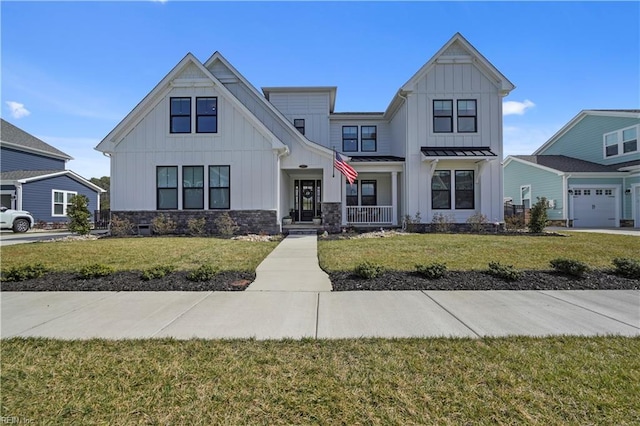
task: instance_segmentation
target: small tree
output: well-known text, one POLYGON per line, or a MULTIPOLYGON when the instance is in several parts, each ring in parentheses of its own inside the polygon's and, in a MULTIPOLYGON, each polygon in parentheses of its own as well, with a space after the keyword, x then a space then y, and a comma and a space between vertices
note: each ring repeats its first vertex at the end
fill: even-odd
POLYGON ((528 226, 530 233, 542 233, 547 225, 548 221, 547 216, 547 210, 548 202, 546 197, 537 197, 537 202, 533 206, 530 211, 530 220, 528 226))
POLYGON ((81 235, 85 235, 89 234, 91 229, 90 220, 91 215, 88 209, 89 198, 84 195, 75 195, 70 199, 70 203, 67 209, 67 216, 69 219, 69 223, 68 227, 70 231, 81 235))

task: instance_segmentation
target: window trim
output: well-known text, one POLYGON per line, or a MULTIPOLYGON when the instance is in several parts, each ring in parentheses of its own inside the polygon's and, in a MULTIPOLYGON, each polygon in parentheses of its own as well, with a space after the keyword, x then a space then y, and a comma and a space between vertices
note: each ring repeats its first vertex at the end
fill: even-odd
POLYGON ((477 107, 477 99, 456 99, 456 115, 457 113, 456 122, 457 127, 456 129, 458 133, 477 133, 478 126, 477 119, 478 110, 477 107), (471 115, 465 115, 467 114, 461 115, 460 112, 460 102, 474 102, 475 106, 474 108, 475 114, 471 115), (474 130, 460 130, 460 117, 467 118, 472 117, 473 119, 474 127, 473 125, 474 130))
POLYGON ((178 190, 179 180, 179 174, 178 166, 168 165, 161 165, 156 167, 156 172, 155 176, 156 184, 156 210, 178 210, 179 208, 178 190), (176 169, 176 187, 160 187, 158 184, 158 173, 160 168, 172 168, 176 169), (176 203, 175 207, 165 208, 160 208, 160 189, 169 190, 175 190, 176 203))
POLYGON ((445 169, 435 170, 431 178, 431 183, 430 187, 431 193, 431 210, 451 210, 452 203, 451 202, 451 195, 452 191, 451 189, 452 185, 452 181, 451 176, 452 178, 451 170, 445 169), (449 176, 449 185, 448 189, 444 190, 443 189, 437 190, 433 190, 433 178, 437 172, 447 172, 449 176), (448 202, 448 207, 444 208, 434 206, 434 191, 441 193, 445 192, 449 194, 447 198, 448 202))
POLYGON ((343 125, 342 128, 342 152, 358 152, 358 143, 359 139, 358 126, 356 125, 343 125), (355 138, 345 138, 345 133, 344 133, 346 128, 355 128, 355 134, 356 132, 355 138), (345 145, 345 141, 348 141, 346 140, 351 141, 355 140, 355 149, 346 149, 345 145))
POLYGON ((532 202, 531 204, 532 198, 532 191, 531 184, 526 184, 528 185, 521 185, 520 188, 520 205, 522 205, 524 209, 525 208, 531 208, 532 206, 532 202), (528 189, 528 198, 524 198, 523 194, 525 189, 528 189), (529 205, 528 207, 524 207, 524 203, 525 199, 529 201, 529 205))
POLYGON ((182 210, 204 210, 204 183, 205 175, 204 166, 200 165, 184 165, 181 167, 182 171, 182 210), (196 187, 198 186, 185 187, 185 171, 190 168, 194 169, 199 168, 202 170, 202 186, 196 187), (196 189, 200 189, 201 191, 200 203, 201 207, 186 207, 187 191, 196 189))
POLYGON ((70 203, 70 199, 74 196, 78 195, 77 191, 70 191, 64 190, 52 189, 51 208, 51 217, 67 217, 68 207, 70 203), (55 200, 55 193, 63 193, 63 203, 57 203, 55 200), (63 208, 63 213, 59 214, 55 213, 55 205, 58 204, 62 204, 63 208))
POLYGON ((453 122, 453 116, 454 112, 453 107, 453 99, 432 99, 432 129, 433 133, 454 133, 453 122), (435 103, 438 102, 451 102, 451 115, 436 115, 436 110, 435 103), (450 130, 436 130, 436 118, 446 118, 449 117, 450 130))
POLYGON ((605 159, 614 158, 637 153, 640 152, 640 148, 638 141, 640 134, 640 125, 634 125, 618 129, 614 131, 608 132, 603 135, 602 144, 603 142, 603 158, 605 159), (635 139, 624 140, 624 132, 635 128, 635 139), (633 142, 634 140, 636 143, 636 149, 631 151, 625 152, 625 142, 633 142), (607 136, 614 135, 614 133, 617 137, 617 141, 615 144, 607 145, 607 136), (607 147, 616 146, 616 154, 607 155, 607 147))
POLYGON ((196 133, 205 134, 213 134, 218 133, 218 96, 203 96, 201 97, 196 97, 195 119, 196 121, 196 133), (215 114, 206 114, 202 113, 202 114, 198 112, 198 100, 213 99, 215 100, 215 114), (199 117, 215 117, 215 131, 199 131, 199 117))
POLYGON ((231 169, 230 165, 209 165, 207 170, 208 172, 207 180, 208 182, 208 188, 209 200, 208 204, 209 210, 231 210, 231 169), (222 167, 227 168, 228 172, 228 186, 211 186, 211 169, 215 167, 223 168, 222 167), (228 202, 228 207, 213 207, 213 198, 211 195, 211 189, 226 189, 228 194, 227 198, 228 202))
POLYGON ((370 180, 361 180, 360 185, 360 206, 377 206, 377 180, 373 180, 369 179, 370 180), (363 185, 367 184, 373 184, 373 195, 364 195, 363 186, 363 185), (368 198, 373 197, 373 204, 364 204, 363 200, 365 196, 366 197, 368 198))
POLYGON ((170 97, 169 108, 169 117, 170 115, 169 126, 170 134, 188 134, 192 132, 192 98, 184 96, 177 96, 175 97, 170 97), (172 108, 173 104, 173 100, 177 100, 178 99, 189 100, 189 110, 188 114, 174 114, 172 108), (173 126, 173 121, 174 117, 185 117, 189 116, 189 131, 174 131, 173 126))
POLYGON ((462 211, 475 210, 476 192, 476 186, 475 182, 476 172, 472 169, 436 169, 431 178, 431 210, 460 210, 462 211), (445 190, 444 189, 436 190, 433 189, 433 176, 439 172, 447 172, 449 177, 449 188, 445 190), (471 172, 472 190, 459 190, 457 187, 457 174, 460 172, 471 172), (457 207, 458 201, 458 193, 463 191, 472 193, 472 207, 457 207), (448 200, 447 207, 434 207, 434 196, 435 192, 442 193, 448 193, 448 200))
POLYGON ((305 135, 305 119, 299 118, 293 120, 294 127, 303 135, 305 135), (301 126, 300 124, 299 122, 301 122, 301 126))
POLYGON ((454 176, 453 190, 454 194, 453 204, 455 210, 475 210, 475 195, 476 191, 475 178, 475 171, 472 169, 463 169, 459 170, 454 170, 453 176, 454 176), (458 172, 471 172, 471 190, 465 189, 458 189, 458 172), (458 207, 458 192, 471 192, 471 207, 458 207))
POLYGON ((359 206, 360 202, 359 195, 360 194, 359 187, 359 182, 358 180, 354 180, 353 184, 349 184, 349 182, 345 182, 345 194, 346 198, 345 201, 347 206, 350 207, 359 206), (350 186, 355 188, 355 195, 349 195, 349 191, 348 193, 347 190, 350 186), (355 197, 355 203, 350 204, 349 201, 351 198, 352 202, 355 197))
POLYGON ((360 152, 377 152, 377 125, 361 125, 360 128, 360 152), (374 128, 374 137, 365 138, 363 128, 374 128), (364 142, 367 141, 373 141, 374 146, 372 150, 365 150, 364 147, 364 142))

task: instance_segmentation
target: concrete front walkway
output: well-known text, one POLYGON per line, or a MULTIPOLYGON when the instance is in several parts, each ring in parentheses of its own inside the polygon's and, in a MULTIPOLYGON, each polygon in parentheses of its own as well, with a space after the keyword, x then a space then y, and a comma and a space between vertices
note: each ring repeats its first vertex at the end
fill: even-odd
POLYGON ((115 339, 172 337, 179 339, 202 338, 242 338, 273 339, 382 337, 387 338, 426 337, 451 337, 581 335, 585 336, 606 335, 640 336, 640 290, 586 290, 582 291, 418 291, 298 292, 261 291, 240 292, 1 292, 1 338, 33 336, 66 339, 110 338, 115 339))
POLYGON ((315 292, 332 290, 332 286, 328 276, 318 265, 317 246, 317 235, 289 235, 270 253, 256 269, 256 280, 245 291, 310 291, 315 292))

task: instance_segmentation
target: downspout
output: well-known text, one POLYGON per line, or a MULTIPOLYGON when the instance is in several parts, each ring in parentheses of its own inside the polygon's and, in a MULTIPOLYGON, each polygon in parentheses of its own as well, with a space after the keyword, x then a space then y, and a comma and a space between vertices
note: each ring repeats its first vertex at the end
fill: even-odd
POLYGON ((563 197, 566 201, 566 205, 563 205, 563 214, 565 217, 565 227, 569 229, 570 213, 570 208, 571 196, 568 192, 568 181, 571 177, 570 173, 569 175, 563 174, 563 192, 564 196, 563 197))

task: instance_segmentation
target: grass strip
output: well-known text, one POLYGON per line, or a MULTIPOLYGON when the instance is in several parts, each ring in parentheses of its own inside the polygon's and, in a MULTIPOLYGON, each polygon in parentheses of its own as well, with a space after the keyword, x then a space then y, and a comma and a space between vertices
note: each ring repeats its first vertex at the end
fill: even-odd
POLYGON ((34 424, 434 424, 638 424, 640 412, 640 338, 610 337, 582 337, 451 339, 387 339, 268 341, 240 340, 197 340, 69 341, 13 338, 1 341, 1 416, 28 419, 34 424))

